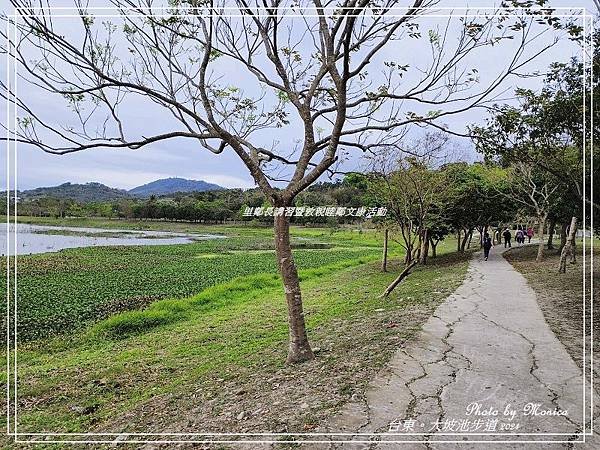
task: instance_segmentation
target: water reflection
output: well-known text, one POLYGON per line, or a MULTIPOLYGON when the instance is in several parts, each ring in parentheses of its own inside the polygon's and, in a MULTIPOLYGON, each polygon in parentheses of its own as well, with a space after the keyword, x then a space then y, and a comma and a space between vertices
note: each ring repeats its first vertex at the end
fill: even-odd
POLYGON ((8 254, 13 255, 16 247, 16 254, 21 255, 50 252, 55 252, 68 248, 97 246, 134 245, 158 245, 181 244, 189 243, 198 240, 217 239, 226 237, 221 235, 203 234, 188 234, 160 231, 127 230, 74 227, 61 227, 21 224, 17 224, 17 232, 15 241, 15 224, 7 225, 3 223, 0 227, 0 254, 4 255, 8 254))

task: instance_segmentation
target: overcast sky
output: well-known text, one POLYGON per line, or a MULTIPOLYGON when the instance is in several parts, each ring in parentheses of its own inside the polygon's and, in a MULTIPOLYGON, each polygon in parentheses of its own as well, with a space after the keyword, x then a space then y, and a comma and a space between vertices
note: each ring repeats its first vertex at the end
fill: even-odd
MULTIPOLYGON (((61 156, 46 154, 39 149, 18 145, 18 189, 26 189, 43 186, 52 186, 65 182, 82 183, 95 181, 114 187, 129 189, 159 178, 178 177, 203 180, 227 187, 252 187, 254 183, 243 165, 230 149, 221 154, 215 156, 191 140, 170 140, 151 145, 139 150, 92 150, 61 156)), ((160 129, 162 123, 168 120, 169 113, 150 108, 139 108, 129 105, 128 124, 131 130, 139 129, 142 134, 151 123, 160 129)), ((535 69, 544 71, 551 61, 566 61, 575 54, 576 48, 569 42, 557 46, 535 63, 535 69)), ((63 105, 42 96, 29 98, 37 109, 45 112, 58 122, 65 121, 68 114, 63 105)), ((487 71, 492 73, 503 64, 502 53, 490 53, 486 55, 479 55, 477 59, 478 68, 484 80, 487 71)), ((477 122, 481 123, 483 119, 481 111, 471 111, 446 121, 453 129, 462 130, 466 124, 477 122)), ((585 7, 590 11, 595 11, 593 1, 573 1, 555 0, 550 6, 585 7)), ((401 52, 412 65, 418 63, 419 51, 416 47, 412 49, 390 49, 389 52, 401 52)), ((540 79, 532 79, 518 83, 533 88, 540 88, 540 79)), ((6 186, 6 164, 0 164, 0 186, 6 186)), ((470 152, 470 142, 456 142, 467 156, 470 152)), ((422 30, 433 24, 436 19, 421 18, 422 30)), ((443 1, 440 6, 464 6, 459 2, 443 1)), ((0 69, 1 76, 6 77, 6 61, 3 57, 0 69)), ((469 2, 469 6, 478 5, 493 6, 489 1, 469 2)), ((2 123, 6 124, 6 109, 2 107, 0 115, 2 123)), ((244 80, 237 80, 232 72, 232 82, 244 85, 244 80)), ((279 140, 284 139, 289 130, 281 130, 279 140)), ((23 95, 28 95, 24 86, 19 86, 19 92, 25 91, 23 95)), ((514 82, 503 87, 511 89, 515 86, 514 82)))

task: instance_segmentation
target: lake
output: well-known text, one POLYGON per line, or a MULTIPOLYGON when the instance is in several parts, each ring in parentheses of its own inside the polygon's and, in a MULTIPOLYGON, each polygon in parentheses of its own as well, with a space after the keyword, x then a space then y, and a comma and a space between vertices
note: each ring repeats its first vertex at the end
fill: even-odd
POLYGON ((15 254, 22 255, 59 251, 68 248, 100 246, 135 245, 161 245, 184 244, 201 240, 226 238, 222 235, 202 234, 189 234, 159 231, 128 230, 75 227, 62 227, 20 224, 16 224, 16 243, 15 239, 15 225, 12 223, 0 225, 0 252, 2 256, 15 254))

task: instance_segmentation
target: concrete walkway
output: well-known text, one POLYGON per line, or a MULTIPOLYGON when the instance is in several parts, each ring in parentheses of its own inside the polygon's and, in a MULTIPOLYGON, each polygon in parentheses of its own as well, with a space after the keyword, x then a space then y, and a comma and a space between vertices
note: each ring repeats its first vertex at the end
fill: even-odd
MULTIPOLYGON (((338 440, 351 440, 352 444, 326 444, 327 448, 456 448, 545 448, 550 447, 600 448, 599 436, 586 436, 586 443, 575 444, 571 441, 583 440, 581 434, 584 421, 582 372, 547 325, 532 290, 523 278, 500 254, 501 248, 495 247, 488 262, 478 253, 470 264, 467 278, 458 290, 443 303, 426 323, 419 335, 404 348, 398 350, 388 366, 371 382, 365 399, 347 405, 340 415, 334 418, 328 431, 346 433, 384 433, 375 438, 365 435, 339 436, 338 440), (542 413, 558 411, 566 415, 550 415, 542 413)), ((589 380, 587 380, 586 416, 589 431, 589 380)))

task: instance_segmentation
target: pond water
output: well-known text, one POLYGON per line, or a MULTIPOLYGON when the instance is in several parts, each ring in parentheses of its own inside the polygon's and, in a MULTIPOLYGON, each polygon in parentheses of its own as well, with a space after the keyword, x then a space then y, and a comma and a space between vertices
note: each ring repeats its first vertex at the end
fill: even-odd
POLYGON ((202 234, 188 234, 160 231, 127 230, 74 227, 62 227, 20 224, 16 224, 16 243, 15 239, 15 225, 0 224, 0 253, 3 257, 7 254, 14 255, 16 246, 16 254, 21 255, 50 252, 55 252, 68 248, 99 246, 134 245, 158 245, 183 244, 201 240, 226 238, 222 235, 202 234))

